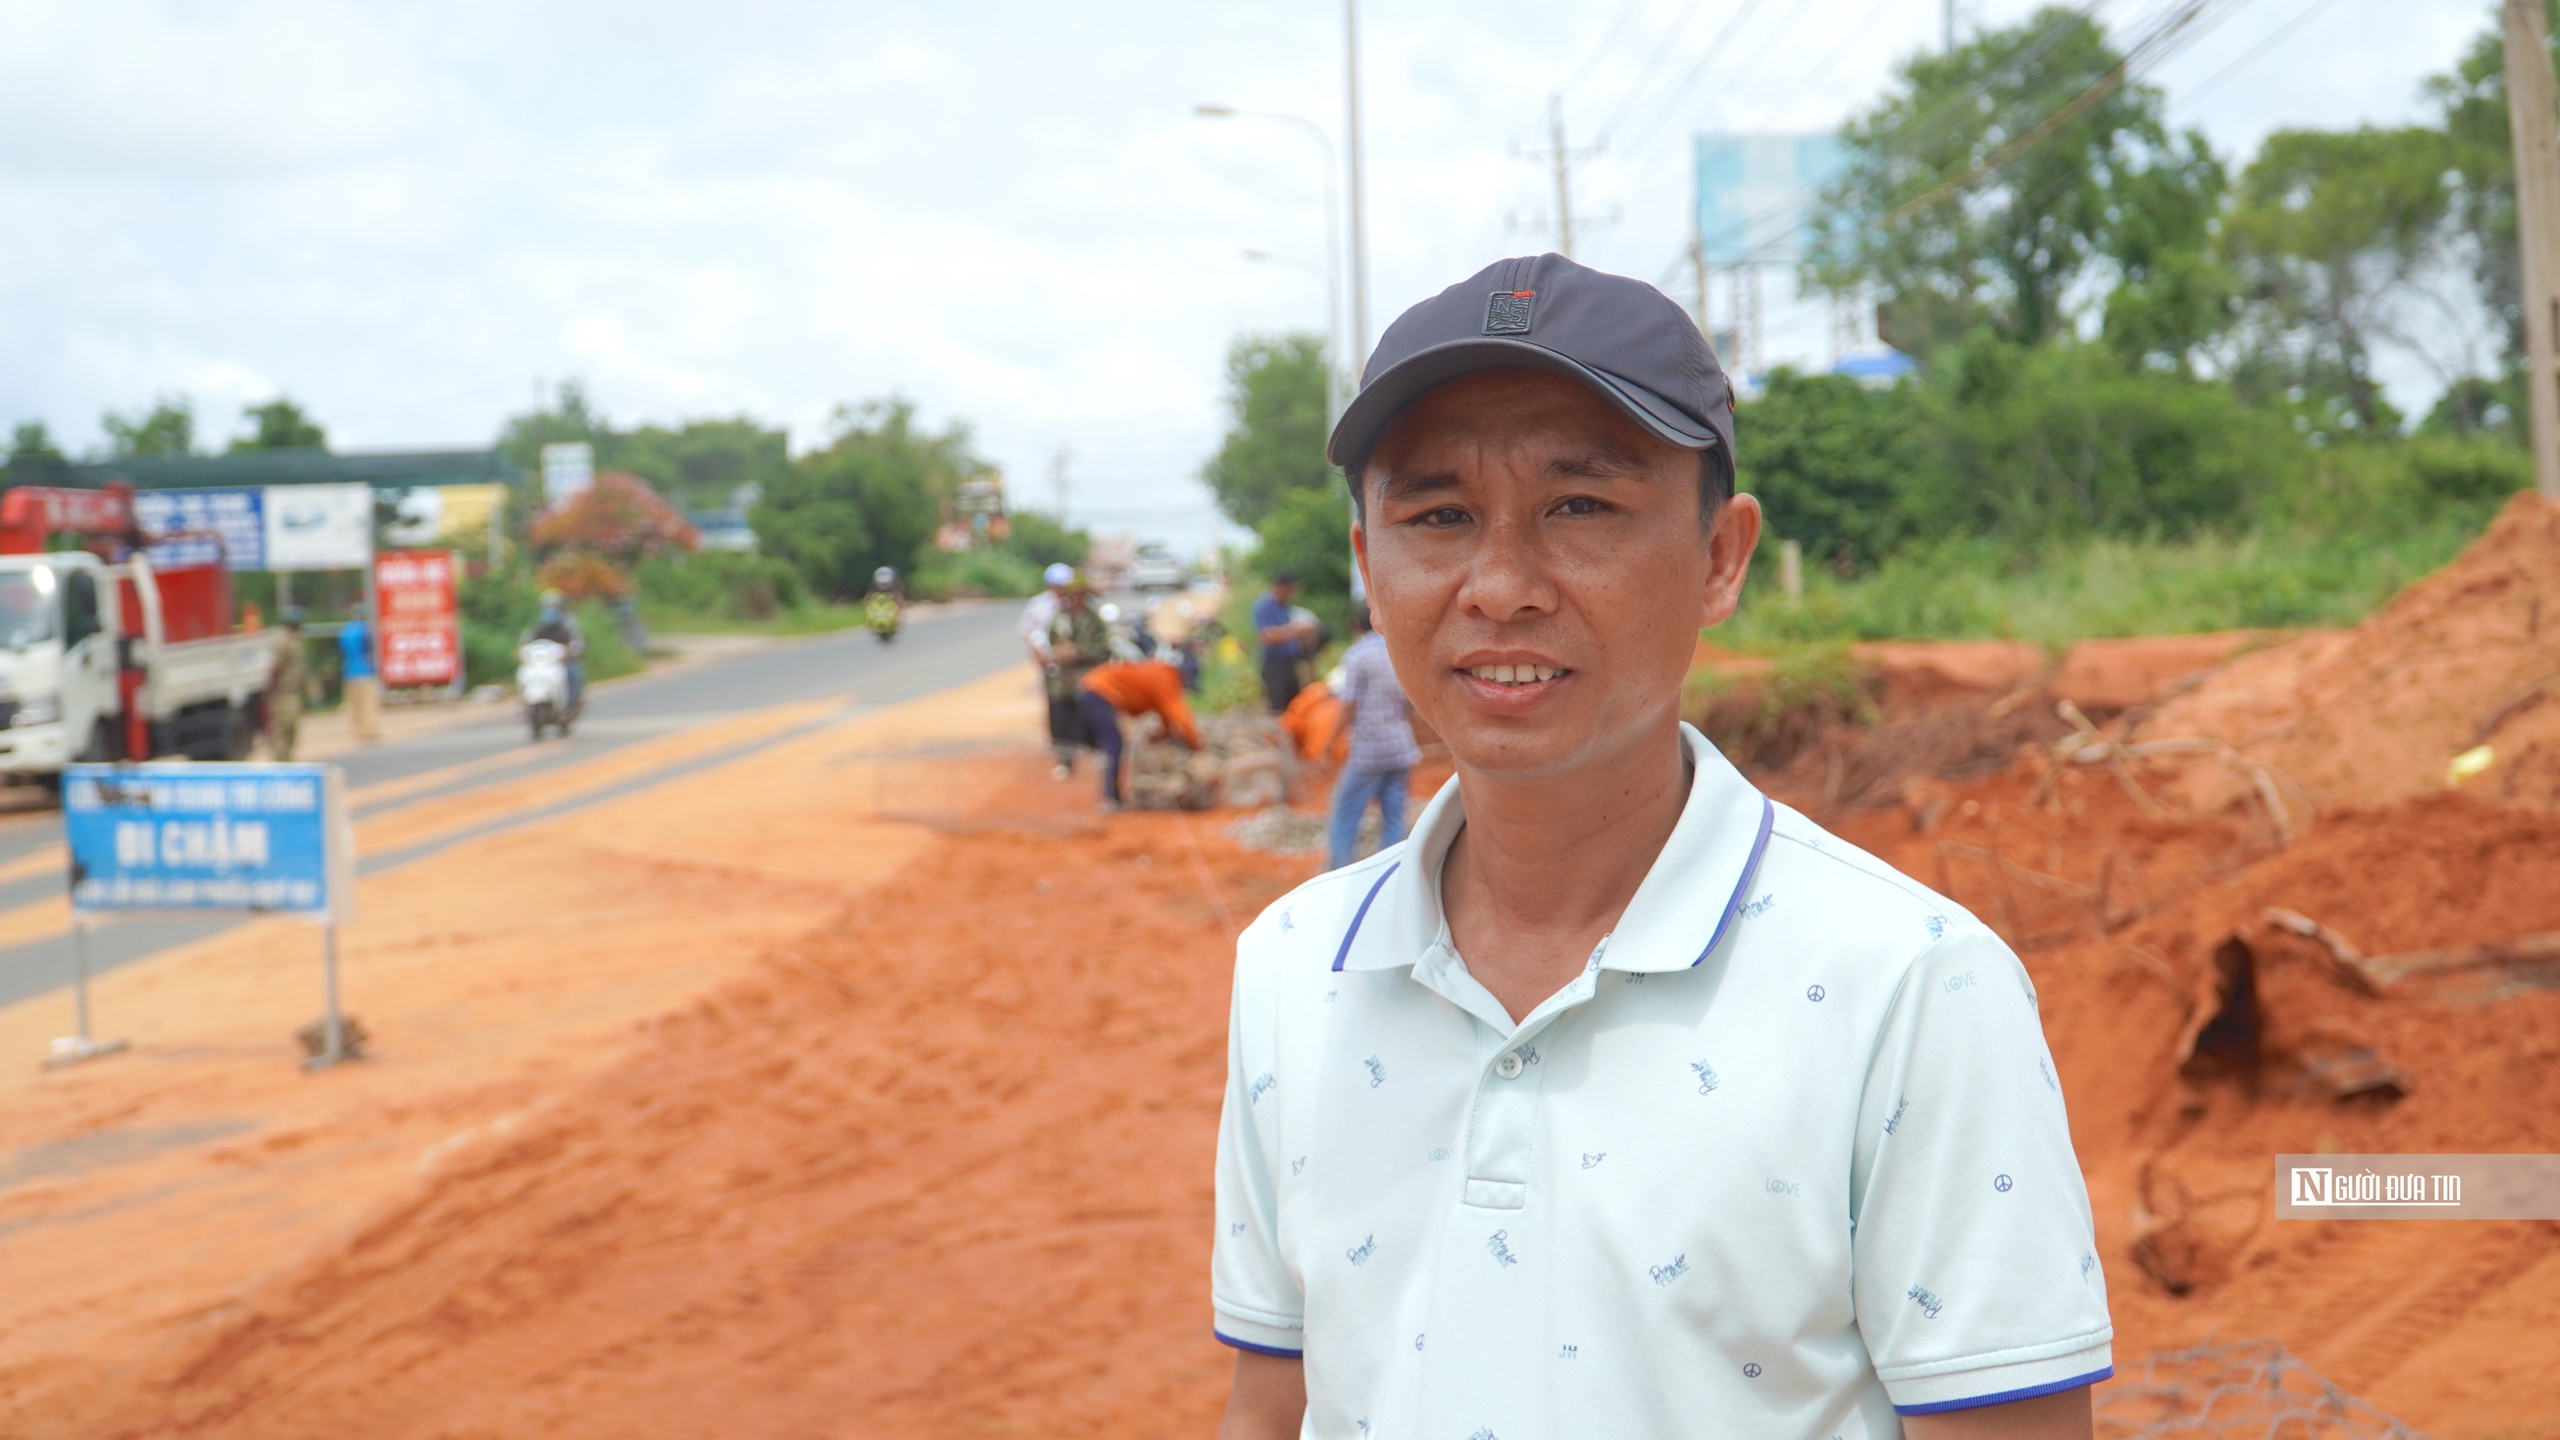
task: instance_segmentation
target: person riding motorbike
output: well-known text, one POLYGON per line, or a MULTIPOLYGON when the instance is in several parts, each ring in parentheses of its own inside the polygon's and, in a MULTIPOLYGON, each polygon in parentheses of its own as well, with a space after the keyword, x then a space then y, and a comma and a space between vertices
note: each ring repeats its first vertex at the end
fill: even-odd
POLYGON ((899 627, 903 606, 897 574, 892 567, 883 566, 874 571, 873 587, 863 601, 867 627, 883 642, 893 639, 899 627))
POLYGON ((546 589, 540 595, 540 609, 535 622, 520 639, 519 645, 536 640, 549 640, 561 645, 566 652, 567 711, 574 716, 581 711, 583 691, 583 635, 574 616, 567 611, 564 596, 557 589, 546 589))

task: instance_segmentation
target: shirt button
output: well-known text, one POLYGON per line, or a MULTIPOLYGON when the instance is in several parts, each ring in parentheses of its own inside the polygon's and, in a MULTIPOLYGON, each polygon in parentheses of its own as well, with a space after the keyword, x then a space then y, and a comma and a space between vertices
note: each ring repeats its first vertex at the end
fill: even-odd
POLYGON ((1497 1061, 1494 1068, 1497 1075, 1506 1080, 1517 1078, 1524 1070, 1524 1062, 1517 1051, 1506 1051, 1497 1061))

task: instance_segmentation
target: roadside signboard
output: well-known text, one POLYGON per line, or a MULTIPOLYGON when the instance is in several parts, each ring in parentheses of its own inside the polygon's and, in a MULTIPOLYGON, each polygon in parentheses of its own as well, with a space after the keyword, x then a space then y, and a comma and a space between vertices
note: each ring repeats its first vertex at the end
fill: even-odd
POLYGON ((545 504, 556 507, 573 498, 591 486, 594 472, 594 447, 586 442, 565 442, 545 445, 539 450, 545 504))
MULTIPOLYGON (((185 532, 214 532, 221 536, 226 564, 231 571, 306 571, 364 569, 373 555, 374 496, 372 487, 363 482, 226 488, 139 490, 133 496, 134 515, 145 535, 155 540, 185 532)), ((165 563, 192 563, 211 558, 202 541, 182 539, 154 546, 155 555, 165 563)))
POLYGON ((353 915, 353 843, 341 771, 331 764, 164 763, 65 766, 62 796, 73 920, 77 1033, 56 1041, 48 1065, 75 1063, 125 1049, 125 1042, 92 1040, 89 1021, 87 932, 118 915, 201 915, 224 912, 291 915, 323 926, 325 1013, 310 1069, 351 1058, 339 1002, 336 926, 353 915))
POLYGON ((293 914, 319 920, 343 919, 351 899, 350 855, 336 766, 318 764, 81 764, 64 768, 63 817, 70 856, 72 908, 85 913, 247 911, 293 914))
MULTIPOLYGON (((182 532, 213 532, 221 537, 224 561, 231 571, 257 571, 265 568, 264 487, 240 487, 216 489, 137 491, 132 499, 135 517, 145 535, 155 540, 182 532)), ((211 558, 201 538, 154 544, 153 555, 162 564, 200 563, 211 558)))
POLYGON ((462 676, 455 552, 439 550, 385 552, 376 557, 374 567, 378 614, 379 667, 383 684, 388 687, 452 685, 462 676))
POLYGON ((279 571, 364 570, 373 557, 374 491, 371 485, 359 482, 268 486, 263 492, 263 570, 279 571))

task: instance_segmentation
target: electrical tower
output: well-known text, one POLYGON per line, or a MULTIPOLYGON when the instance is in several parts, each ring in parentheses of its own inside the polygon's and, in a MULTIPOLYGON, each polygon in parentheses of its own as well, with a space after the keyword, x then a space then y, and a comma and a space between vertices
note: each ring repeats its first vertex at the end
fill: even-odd
MULTIPOLYGON (((1523 151, 1514 145, 1514 157, 1550 164, 1556 200, 1552 223, 1556 236, 1558 254, 1574 259, 1576 230, 1614 222, 1620 216, 1615 208, 1607 217, 1581 217, 1574 214, 1571 197, 1571 170, 1575 161, 1605 152, 1606 139, 1587 147, 1573 148, 1567 144, 1560 95, 1550 95, 1550 143, 1548 149, 1523 151)), ((1513 228, 1525 228, 1514 218, 1513 228)))

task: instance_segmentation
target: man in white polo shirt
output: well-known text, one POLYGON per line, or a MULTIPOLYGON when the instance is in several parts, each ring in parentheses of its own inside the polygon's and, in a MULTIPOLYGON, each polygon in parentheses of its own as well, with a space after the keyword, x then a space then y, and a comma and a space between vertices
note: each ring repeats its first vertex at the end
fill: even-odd
POLYGON ((1677 714, 1698 630, 1731 615, 1761 526, 1756 500, 1732 494, 1732 415, 1727 382, 1683 311, 1650 287, 1550 255, 1502 262, 1410 310, 1386 333, 1330 443, 1354 483, 1356 543, 1376 621, 1413 711, 1447 742, 1457 771, 1403 844, 1304 885, 1266 910, 1240 941, 1217 1184, 1213 1325, 1241 1353, 1221 1440, 1583 1440, 1587 1437, 2088 1436, 2088 1386, 2111 1372, 2110 1329, 2088 1204, 2027 974, 2008 948, 1971 915, 1761 795, 1677 714))

